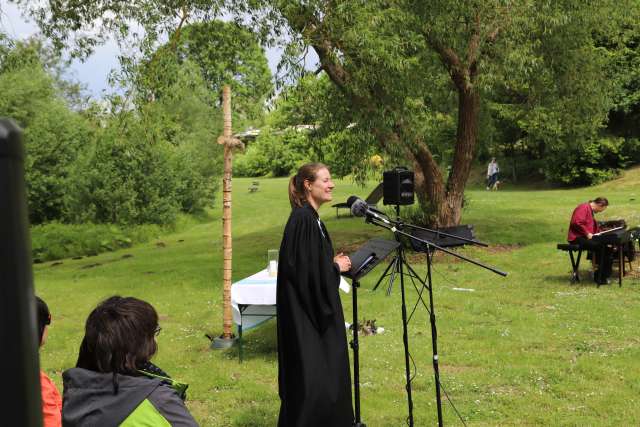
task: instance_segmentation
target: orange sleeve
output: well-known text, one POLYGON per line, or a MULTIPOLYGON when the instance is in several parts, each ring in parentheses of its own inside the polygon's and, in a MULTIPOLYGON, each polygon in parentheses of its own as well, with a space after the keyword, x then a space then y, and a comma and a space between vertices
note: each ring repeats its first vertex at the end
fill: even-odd
POLYGON ((43 427, 61 427, 61 420, 62 400, 59 392, 55 385, 45 373, 41 370, 40 377, 42 396, 43 422, 43 427))

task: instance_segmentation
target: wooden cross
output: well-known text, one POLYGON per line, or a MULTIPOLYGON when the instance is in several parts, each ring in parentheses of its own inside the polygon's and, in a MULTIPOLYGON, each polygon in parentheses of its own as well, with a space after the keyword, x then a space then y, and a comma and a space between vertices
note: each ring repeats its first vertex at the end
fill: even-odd
POLYGON ((224 145, 223 201, 223 333, 219 338, 223 340, 232 340, 234 336, 232 329, 231 291, 232 277, 232 187, 231 183, 232 177, 232 162, 234 149, 243 149, 244 145, 240 140, 232 136, 231 93, 230 87, 226 84, 223 88, 223 118, 224 122, 223 135, 219 136, 217 140, 218 144, 224 145))

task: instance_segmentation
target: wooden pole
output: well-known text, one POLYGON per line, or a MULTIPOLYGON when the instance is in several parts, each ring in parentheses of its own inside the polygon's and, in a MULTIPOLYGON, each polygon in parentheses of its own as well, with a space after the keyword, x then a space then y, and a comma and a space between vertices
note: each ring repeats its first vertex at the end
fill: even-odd
POLYGON ((232 181, 232 149, 228 141, 232 135, 231 100, 230 86, 224 86, 223 91, 223 101, 224 127, 223 134, 226 140, 224 146, 224 164, 223 187, 223 257, 224 261, 223 270, 223 338, 233 338, 232 327, 231 294, 232 268, 232 181))
POLYGON ((235 338, 232 329, 233 325, 232 321, 231 298, 232 270, 232 173, 233 148, 242 148, 242 142, 232 137, 231 96, 230 86, 223 86, 223 135, 218 138, 218 143, 224 146, 223 198, 223 315, 223 331, 222 335, 214 340, 213 348, 226 348, 232 345, 235 338))

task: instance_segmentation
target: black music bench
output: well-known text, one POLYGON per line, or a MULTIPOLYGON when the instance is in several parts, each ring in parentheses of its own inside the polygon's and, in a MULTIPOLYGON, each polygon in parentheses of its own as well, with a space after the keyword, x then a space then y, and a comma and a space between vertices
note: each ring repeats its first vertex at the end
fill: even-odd
MULTIPOLYGON (((585 249, 581 248, 581 246, 577 244, 563 243, 565 244, 557 244, 557 250, 568 251, 571 260, 572 270, 571 282, 580 282, 579 273, 579 266, 582 254, 585 249)), ((626 257, 628 260, 630 271, 632 267, 631 262, 631 256, 625 257, 623 246, 624 245, 620 244, 616 246, 615 258, 614 262, 617 262, 618 268, 618 281, 620 288, 622 285, 622 277, 626 274, 625 263, 625 259, 626 257)), ((600 283, 596 286, 599 287, 600 283)))
POLYGON ((570 257, 572 268, 571 282, 580 282, 579 273, 579 266, 583 250, 580 245, 576 244, 564 243, 565 244, 557 244, 557 249, 568 252, 570 257), (577 257, 573 255, 577 253, 577 257))

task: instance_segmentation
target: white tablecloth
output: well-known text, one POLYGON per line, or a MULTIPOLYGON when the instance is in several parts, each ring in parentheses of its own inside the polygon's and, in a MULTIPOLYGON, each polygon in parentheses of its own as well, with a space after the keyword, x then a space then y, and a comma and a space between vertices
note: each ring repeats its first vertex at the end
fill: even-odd
MULTIPOLYGON (((250 276, 232 284, 231 291, 231 301, 233 317, 233 321, 238 325, 242 325, 244 331, 263 322, 276 314, 276 297, 277 277, 269 275, 268 270, 264 269, 250 276), (248 306, 241 313, 239 305, 248 306)), ((347 293, 350 289, 349 285, 341 276, 340 289, 347 293)))
POLYGON ((232 284, 231 291, 231 303, 234 323, 241 326, 246 330, 266 320, 275 315, 277 277, 271 277, 266 268, 253 275, 232 284), (249 305, 241 314, 239 305, 249 305), (245 319, 242 318, 242 314, 245 314, 245 319))

